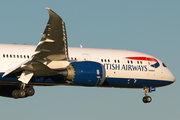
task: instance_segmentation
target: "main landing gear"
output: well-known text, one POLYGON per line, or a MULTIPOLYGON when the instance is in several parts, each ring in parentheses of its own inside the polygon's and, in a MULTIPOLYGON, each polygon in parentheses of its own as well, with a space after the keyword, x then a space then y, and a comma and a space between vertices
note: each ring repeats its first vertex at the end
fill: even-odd
POLYGON ((150 103, 152 100, 153 99, 149 96, 148 95, 149 92, 155 91, 155 87, 148 87, 150 88, 146 87, 144 89, 145 95, 142 100, 144 103, 150 103))
POLYGON ((29 96, 33 96, 35 92, 34 88, 32 87, 25 87, 27 88, 22 89, 24 88, 20 88, 19 90, 17 89, 13 90, 12 93, 12 97, 16 99, 19 98, 24 98, 29 96))

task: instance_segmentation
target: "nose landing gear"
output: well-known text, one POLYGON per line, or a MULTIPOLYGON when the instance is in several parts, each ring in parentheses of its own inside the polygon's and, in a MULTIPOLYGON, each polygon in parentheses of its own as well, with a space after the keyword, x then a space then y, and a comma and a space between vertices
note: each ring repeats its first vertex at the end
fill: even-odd
POLYGON ((149 92, 155 91, 155 87, 148 87, 150 88, 146 87, 144 89, 145 95, 142 100, 144 103, 150 103, 152 100, 153 99, 149 96, 148 95, 149 92))
POLYGON ((152 100, 153 99, 149 96, 145 96, 144 98, 143 96, 143 102, 146 103, 150 103, 152 100))

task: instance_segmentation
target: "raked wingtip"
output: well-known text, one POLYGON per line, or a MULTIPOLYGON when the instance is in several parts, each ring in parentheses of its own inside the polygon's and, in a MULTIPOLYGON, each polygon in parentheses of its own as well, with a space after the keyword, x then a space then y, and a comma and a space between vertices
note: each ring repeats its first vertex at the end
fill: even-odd
POLYGON ((47 7, 45 9, 49 10, 51 9, 47 7))

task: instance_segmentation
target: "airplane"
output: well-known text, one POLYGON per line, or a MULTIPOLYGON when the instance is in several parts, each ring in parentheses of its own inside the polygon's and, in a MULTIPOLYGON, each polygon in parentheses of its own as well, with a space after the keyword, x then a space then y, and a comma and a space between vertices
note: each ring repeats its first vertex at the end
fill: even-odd
POLYGON ((49 14, 49 20, 43 34, 42 38, 36 47, 36 45, 5 44, 0 44, 1 51, 0 52, 0 96, 14 98, 16 99, 21 98, 25 98, 29 96, 33 96, 35 92, 33 86, 51 86, 60 85, 81 86, 100 87, 123 88, 140 88, 144 90, 145 95, 142 100, 145 103, 150 103, 153 99, 147 94, 153 91, 155 91, 156 87, 160 87, 172 84, 176 80, 173 74, 161 60, 150 55, 143 53, 134 51, 113 49, 84 48, 82 47, 68 47, 66 30, 65 23, 61 17, 54 12, 50 8, 46 8, 49 14))

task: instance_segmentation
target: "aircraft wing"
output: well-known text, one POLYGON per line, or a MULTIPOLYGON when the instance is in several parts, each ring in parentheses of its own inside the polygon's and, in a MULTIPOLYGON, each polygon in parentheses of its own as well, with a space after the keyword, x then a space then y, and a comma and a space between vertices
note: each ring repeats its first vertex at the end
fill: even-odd
POLYGON ((45 29, 44 33, 43 33, 44 35, 38 45, 35 51, 35 54, 33 55, 33 59, 42 59, 46 58, 50 60, 56 61, 63 60, 67 60, 68 58, 67 40, 66 34, 65 23, 62 19, 62 18, 58 16, 58 15, 48 8, 46 8, 50 16, 49 20, 45 29))
POLYGON ((49 14, 49 20, 43 34, 44 34, 41 40, 37 46, 33 54, 30 59, 18 65, 17 66, 6 71, 3 76, 4 77, 12 73, 16 73, 22 71, 21 75, 19 76, 19 80, 27 84, 33 75, 41 75, 45 76, 50 75, 55 75, 57 74, 57 70, 60 70, 65 69, 68 64, 69 64, 68 59, 68 53, 67 38, 65 26, 65 23, 60 16, 59 16, 54 12, 48 8, 46 8, 49 14))

